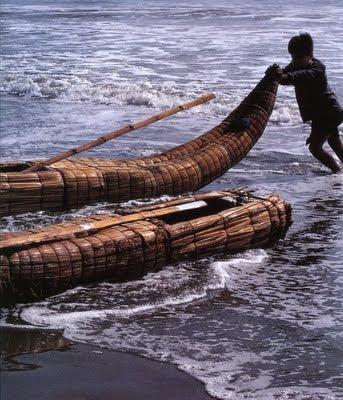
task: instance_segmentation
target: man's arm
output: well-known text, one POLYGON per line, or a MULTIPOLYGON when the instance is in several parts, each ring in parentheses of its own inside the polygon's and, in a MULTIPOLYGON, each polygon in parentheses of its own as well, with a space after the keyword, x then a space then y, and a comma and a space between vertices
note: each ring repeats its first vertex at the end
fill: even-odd
POLYGON ((294 85, 299 82, 302 81, 308 81, 313 80, 317 78, 325 73, 325 69, 322 66, 318 65, 313 65, 309 68, 303 69, 302 70, 292 71, 291 68, 287 69, 288 65, 283 71, 283 73, 280 82, 281 85, 294 85))
POLYGON ((282 75, 281 73, 279 83, 282 85, 293 85, 293 83, 288 83, 287 79, 284 78, 286 78, 286 74, 291 73, 289 72, 294 72, 294 67, 292 63, 289 63, 285 68, 281 69, 282 75))
POLYGON ((282 72, 285 74, 286 73, 292 72, 294 71, 294 67, 292 63, 288 63, 290 64, 286 65, 286 67, 282 68, 282 72))

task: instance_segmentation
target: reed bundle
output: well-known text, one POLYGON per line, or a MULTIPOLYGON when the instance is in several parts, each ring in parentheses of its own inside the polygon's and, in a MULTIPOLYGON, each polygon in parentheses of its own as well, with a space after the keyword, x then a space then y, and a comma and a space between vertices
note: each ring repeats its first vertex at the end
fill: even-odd
POLYGON ((22 174, 22 171, 36 162, 0 165, 0 216, 39 210, 65 210, 100 201, 120 202, 132 199, 155 197, 165 194, 174 195, 195 191, 213 181, 246 156, 263 132, 273 109, 278 85, 269 76, 265 76, 237 108, 219 125, 197 138, 163 153, 143 158, 123 160, 98 159, 82 157, 62 160, 44 168, 40 171, 22 174), (250 121, 249 126, 238 131, 232 122, 244 118, 250 121))
POLYGON ((98 215, 78 219, 28 232, 8 232, 0 234, 0 280, 2 297, 7 298, 13 296, 32 297, 33 293, 38 298, 82 283, 110 279, 118 281, 138 278, 149 272, 158 271, 164 264, 216 254, 220 252, 234 252, 256 247, 263 247, 271 245, 284 235, 290 223, 290 206, 276 195, 270 195, 263 199, 256 199, 247 194, 244 195, 230 191, 222 191, 188 196, 140 209, 126 215, 98 215))

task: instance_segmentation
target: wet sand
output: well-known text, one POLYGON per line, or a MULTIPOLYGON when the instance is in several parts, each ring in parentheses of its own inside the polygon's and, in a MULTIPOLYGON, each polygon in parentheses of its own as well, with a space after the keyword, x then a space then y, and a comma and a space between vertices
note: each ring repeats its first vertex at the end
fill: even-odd
POLYGON ((184 400, 188 399, 207 400, 211 399, 200 382, 169 364, 152 361, 141 357, 125 353, 106 350, 93 346, 81 344, 73 344, 63 339, 60 333, 50 332, 24 332, 10 330, 2 333, 2 350, 3 354, 1 378, 1 392, 0 399, 5 400, 15 399, 66 400, 126 400, 145 399, 184 400), (32 354, 21 354, 29 351, 32 354))

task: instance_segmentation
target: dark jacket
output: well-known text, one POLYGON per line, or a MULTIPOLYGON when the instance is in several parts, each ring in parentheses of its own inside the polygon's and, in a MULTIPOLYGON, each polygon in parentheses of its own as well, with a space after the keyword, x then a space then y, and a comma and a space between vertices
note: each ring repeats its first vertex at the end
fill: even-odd
POLYGON ((330 124, 339 125, 343 119, 343 111, 335 95, 328 85, 324 64, 313 57, 313 63, 309 66, 297 68, 291 63, 284 68, 280 84, 285 85, 294 85, 296 97, 298 103, 301 116, 304 122, 311 120, 317 120, 324 121, 330 124))

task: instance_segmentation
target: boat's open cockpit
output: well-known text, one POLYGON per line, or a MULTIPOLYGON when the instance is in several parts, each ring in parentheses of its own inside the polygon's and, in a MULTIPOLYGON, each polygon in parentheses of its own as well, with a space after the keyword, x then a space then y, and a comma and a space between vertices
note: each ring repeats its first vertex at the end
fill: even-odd
POLYGON ((207 216, 216 214, 227 209, 237 206, 238 202, 236 198, 231 196, 224 196, 226 197, 211 198, 204 200, 199 200, 194 202, 177 205, 176 208, 180 211, 159 217, 158 218, 164 222, 171 225, 182 222, 190 221, 194 219, 207 216))
MULTIPOLYGON (((33 165, 33 163, 29 162, 21 161, 23 162, 14 162, 0 163, 0 173, 1 173, 22 172, 33 165)), ((41 170, 42 171, 46 170, 46 168, 42 167, 41 170)))

